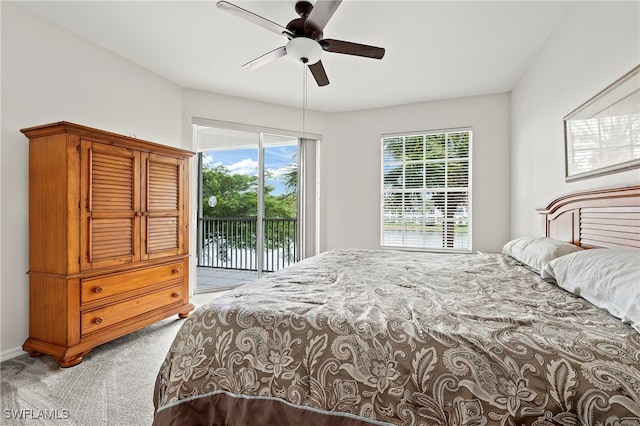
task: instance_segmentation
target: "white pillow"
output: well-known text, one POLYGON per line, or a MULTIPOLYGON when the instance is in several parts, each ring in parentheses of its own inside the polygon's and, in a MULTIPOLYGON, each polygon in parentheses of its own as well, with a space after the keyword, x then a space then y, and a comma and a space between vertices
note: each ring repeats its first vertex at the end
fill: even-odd
POLYGON ((595 305, 607 310, 613 315, 632 325, 636 330, 640 331, 640 251, 634 250, 592 249, 564 256, 549 262, 542 272, 542 278, 553 278, 559 286, 589 301, 595 305))
POLYGON ((503 248, 502 253, 510 256, 529 267, 540 273, 546 264, 550 261, 558 257, 579 251, 583 251, 582 248, 572 244, 551 238, 529 236, 515 239, 507 243, 503 248))

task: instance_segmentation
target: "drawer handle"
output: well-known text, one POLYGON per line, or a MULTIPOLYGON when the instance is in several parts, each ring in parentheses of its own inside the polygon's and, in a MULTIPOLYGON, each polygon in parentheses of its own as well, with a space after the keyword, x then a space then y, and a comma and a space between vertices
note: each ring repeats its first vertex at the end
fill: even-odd
POLYGON ((94 290, 94 292, 98 294, 102 292, 103 291, 103 287, 99 286, 100 287, 95 287, 94 290))
POLYGON ((173 274, 178 274, 180 273, 180 269, 178 268, 174 269, 172 271, 173 274))
POLYGON ((173 298, 178 298, 180 297, 180 293, 176 291, 176 293, 175 291, 172 295, 173 298))
POLYGON ((97 317, 93 320, 94 324, 98 325, 102 323, 103 322, 103 318, 101 317, 97 317))

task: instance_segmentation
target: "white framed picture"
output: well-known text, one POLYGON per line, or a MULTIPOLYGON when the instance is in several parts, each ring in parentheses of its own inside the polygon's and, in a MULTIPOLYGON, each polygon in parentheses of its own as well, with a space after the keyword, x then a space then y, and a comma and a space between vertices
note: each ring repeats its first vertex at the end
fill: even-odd
POLYGON ((640 167, 640 64, 592 98, 564 117, 566 171, 565 180, 572 181, 640 167))

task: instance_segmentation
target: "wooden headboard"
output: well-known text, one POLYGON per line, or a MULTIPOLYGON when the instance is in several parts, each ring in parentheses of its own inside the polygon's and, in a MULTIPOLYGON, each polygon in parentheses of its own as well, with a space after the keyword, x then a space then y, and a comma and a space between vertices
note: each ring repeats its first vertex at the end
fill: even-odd
POLYGON ((559 198, 551 202, 547 207, 538 209, 539 214, 543 215, 545 236, 569 242, 585 248, 640 248, 640 185, 629 186, 594 190, 570 194, 559 198))

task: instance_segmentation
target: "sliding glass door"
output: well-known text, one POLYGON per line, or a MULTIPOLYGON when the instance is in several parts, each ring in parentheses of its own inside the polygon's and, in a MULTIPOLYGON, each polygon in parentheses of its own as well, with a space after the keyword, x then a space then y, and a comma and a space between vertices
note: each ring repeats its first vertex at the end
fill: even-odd
POLYGON ((197 264, 198 268, 198 284, 195 291, 220 290, 237 286, 293 263, 299 259, 298 222, 298 139, 294 137, 223 129, 205 126, 196 126, 196 135, 198 143, 199 183, 197 264))

